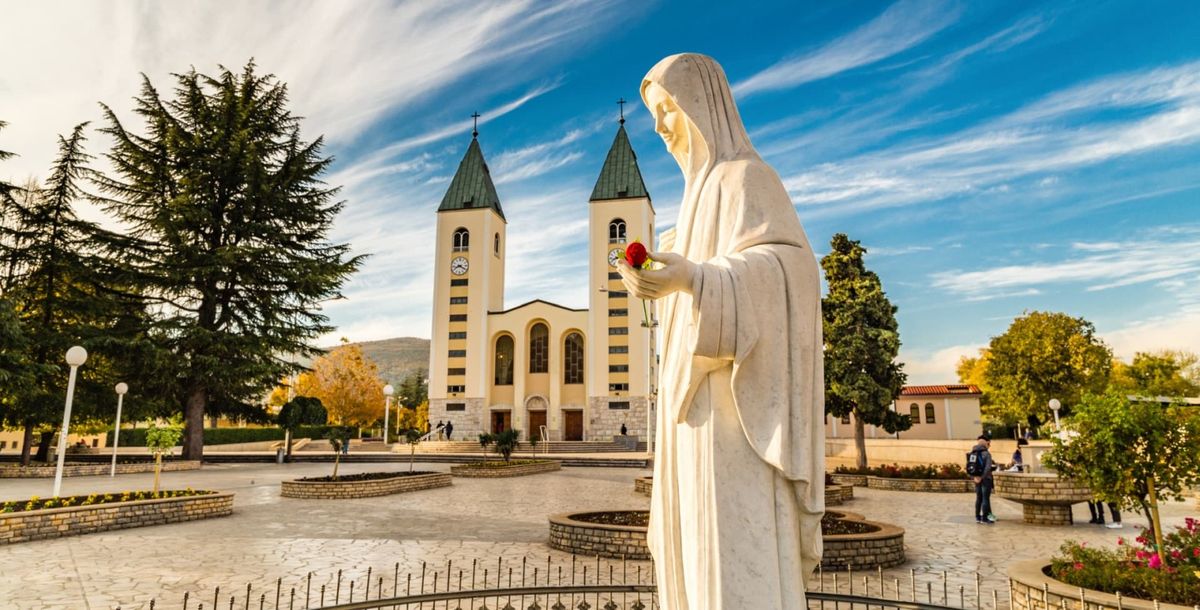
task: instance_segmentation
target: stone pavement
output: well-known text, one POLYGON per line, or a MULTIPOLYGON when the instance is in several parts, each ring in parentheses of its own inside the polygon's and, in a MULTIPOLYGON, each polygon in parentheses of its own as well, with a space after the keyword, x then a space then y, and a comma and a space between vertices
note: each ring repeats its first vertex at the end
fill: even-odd
MULTIPOLYGON (((633 491, 633 479, 646 471, 621 468, 568 468, 559 472, 511 479, 456 479, 452 487, 375 498, 335 501, 289 499, 278 496, 280 479, 329 474, 330 464, 206 465, 202 470, 163 474, 165 486, 236 491, 235 512, 231 517, 0 547, 0 608, 146 608, 151 598, 158 598, 157 608, 177 608, 186 590, 210 608, 214 587, 221 586, 223 599, 236 590, 240 608, 247 582, 252 585, 254 598, 267 591, 270 608, 277 577, 285 580, 284 593, 311 571, 314 593, 324 583, 332 591, 338 569, 344 570, 343 588, 354 579, 360 592, 368 568, 387 576, 387 590, 398 563, 400 574, 419 573, 425 561, 433 572, 452 560, 455 572, 476 559, 489 566, 503 556, 506 568, 527 557, 536 566, 552 554, 557 562, 569 556, 547 549, 547 514, 580 510, 645 508, 649 500, 633 491)), ((916 570, 921 600, 930 581, 936 602, 941 600, 941 570, 947 570, 951 603, 958 603, 958 584, 964 584, 969 603, 974 593, 974 571, 981 573, 985 605, 990 606, 990 589, 1005 587, 1005 567, 1014 560, 1050 556, 1066 537, 1111 546, 1119 535, 1132 536, 1142 519, 1129 514, 1126 529, 1118 532, 1093 526, 1037 527, 1021 524, 1021 507, 1001 499, 993 501, 1001 522, 992 526, 976 525, 972 518, 973 495, 908 493, 856 488, 856 499, 842 507, 907 529, 908 564, 885 572, 886 593, 892 597, 895 577, 900 579, 903 598, 909 596, 909 569, 916 570)), ((152 475, 64 479, 64 495, 150 487, 152 475)), ((50 480, 0 481, 0 500, 50 494, 50 480)), ((1168 525, 1198 513, 1190 504, 1174 503, 1165 508, 1168 525)), ((407 469, 401 464, 343 464, 340 473, 407 469)), ((449 464, 418 464, 418 469, 448 471, 449 464)), ((1076 505, 1075 519, 1087 521, 1086 506, 1076 505)), ((863 573, 854 575, 856 591, 861 591, 863 573)), ((824 575, 825 587, 832 590, 832 575, 824 575)), ((872 575, 871 592, 878 592, 878 580, 872 575)), ((845 591, 846 574, 839 575, 839 587, 845 591)))

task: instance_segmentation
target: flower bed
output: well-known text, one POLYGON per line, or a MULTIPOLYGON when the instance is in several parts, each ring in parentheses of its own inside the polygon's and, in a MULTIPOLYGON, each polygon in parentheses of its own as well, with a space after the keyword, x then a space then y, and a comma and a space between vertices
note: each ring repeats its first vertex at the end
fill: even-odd
POLYGON ((823 549, 821 564, 824 569, 841 569, 849 565, 855 569, 874 568, 887 568, 902 564, 906 559, 904 549, 904 529, 893 525, 870 521, 855 513, 827 511, 822 519, 823 549))
POLYGON ((1049 571, 1050 576, 1073 586, 1110 593, 1120 592, 1124 595, 1150 600, 1191 606, 1200 605, 1200 523, 1189 517, 1185 526, 1176 528, 1174 532, 1163 532, 1163 560, 1152 543, 1153 535, 1144 529, 1132 542, 1119 538, 1117 550, 1088 547, 1084 544, 1068 542, 1063 545, 1059 555, 1053 558, 1049 571))
POLYGON ((861 469, 852 467, 842 466, 835 468, 834 475, 849 475, 872 476, 893 479, 906 479, 969 480, 968 475, 960 465, 956 464, 901 466, 897 464, 891 464, 861 469))
POLYGON ((35 498, 25 501, 11 501, 0 504, 0 545, 113 530, 225 516, 232 513, 233 493, 188 490, 164 490, 157 499, 152 492, 146 491, 41 499, 35 498))
POLYGON ((472 478, 496 478, 522 476, 561 470, 561 462, 556 460, 512 460, 508 462, 499 461, 477 462, 451 466, 451 475, 472 478))
POLYGON ((651 560, 646 540, 647 523, 649 515, 648 511, 605 511, 597 512, 553 515, 549 517, 549 543, 551 547, 571 553, 638 560, 651 560))
MULTIPOLYGON (((0 478, 46 478, 55 476, 56 464, 51 463, 46 465, 16 466, 0 466, 0 478)), ((64 465, 63 477, 109 475, 112 470, 112 463, 73 463, 64 465)), ((116 474, 150 473, 154 471, 155 465, 153 461, 136 461, 116 464, 116 474)), ((180 471, 200 469, 201 465, 200 460, 171 460, 162 462, 162 472, 180 471)))
POLYGON ((929 492, 938 493, 968 493, 974 491, 973 483, 962 468, 956 464, 905 466, 893 464, 862 469, 843 466, 837 467, 832 475, 827 474, 827 479, 839 484, 897 491, 929 492))
POLYGON ((308 499, 344 499, 373 497, 450 486, 452 482, 451 474, 440 472, 418 471, 414 472, 375 472, 341 476, 334 480, 330 477, 316 477, 281 481, 281 495, 285 497, 308 499))

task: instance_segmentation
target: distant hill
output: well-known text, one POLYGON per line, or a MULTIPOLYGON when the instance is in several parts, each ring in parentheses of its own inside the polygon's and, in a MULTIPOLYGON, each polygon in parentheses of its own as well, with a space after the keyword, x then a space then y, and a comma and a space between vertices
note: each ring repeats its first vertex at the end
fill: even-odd
POLYGON ((399 337, 388 339, 357 343, 361 348, 365 356, 371 359, 378 367, 382 378, 387 382, 397 386, 407 375, 416 370, 427 371, 429 363, 430 339, 410 337, 399 337))

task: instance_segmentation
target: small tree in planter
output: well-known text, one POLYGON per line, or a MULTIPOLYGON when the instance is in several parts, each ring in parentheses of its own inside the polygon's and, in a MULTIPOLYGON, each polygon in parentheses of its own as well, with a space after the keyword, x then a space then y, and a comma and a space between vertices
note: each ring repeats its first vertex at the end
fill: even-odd
POLYGON ((1115 391, 1102 395, 1085 395, 1060 433, 1053 437, 1054 449, 1045 458, 1044 462, 1064 476, 1086 484, 1099 499, 1119 504, 1122 508, 1141 510, 1151 525, 1160 562, 1165 562, 1164 542, 1158 508, 1160 498, 1181 500, 1185 490, 1200 483, 1200 414, 1192 410, 1163 406, 1157 402, 1132 400, 1115 391))
POLYGON ((292 454, 292 443, 295 432, 302 425, 324 425, 327 421, 327 412, 319 399, 305 396, 298 396, 283 404, 275 422, 285 430, 286 457, 289 461, 292 454))
POLYGON ((488 462, 487 455, 487 447, 497 440, 494 434, 482 433, 478 435, 478 441, 483 451, 484 463, 488 462))
POLYGON ((329 428, 326 438, 332 447, 335 453, 335 462, 332 477, 333 482, 338 480, 338 470, 340 463, 340 456, 350 441, 351 431, 349 427, 335 426, 329 428))
POLYGON ((413 472, 413 467, 415 455, 415 448, 421 442, 422 433, 416 429, 409 429, 406 433, 405 438, 410 447, 410 473, 413 472))
POLYGON ((519 431, 514 429, 509 429, 494 435, 495 451, 500 454, 506 463, 509 462, 512 454, 520 446, 519 435, 519 431))
POLYGON ((155 464, 153 489, 155 497, 159 498, 160 477, 163 454, 171 451, 178 443, 182 436, 182 428, 176 425, 161 427, 156 426, 147 430, 146 437, 147 447, 155 456, 155 464))

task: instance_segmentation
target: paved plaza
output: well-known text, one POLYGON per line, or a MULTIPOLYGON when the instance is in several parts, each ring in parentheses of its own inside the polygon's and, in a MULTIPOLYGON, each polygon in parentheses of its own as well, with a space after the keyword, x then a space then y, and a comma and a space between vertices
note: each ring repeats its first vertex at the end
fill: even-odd
MULTIPOLYGON (((185 590, 209 600, 215 587, 244 592, 247 582, 258 592, 274 591, 276 579, 296 585, 311 571, 314 587, 333 584, 338 569, 361 588, 368 568, 391 576, 398 562, 400 573, 419 572, 424 561, 432 572, 452 561, 456 570, 477 558, 491 566, 499 556, 510 566, 524 558, 543 565, 551 551, 546 547, 548 514, 570 511, 647 508, 649 499, 633 492, 633 479, 648 471, 623 468, 569 468, 556 473, 509 479, 456 479, 452 487, 366 499, 329 501, 280 498, 281 479, 329 474, 332 464, 246 465, 206 465, 202 470, 163 474, 164 487, 235 491, 235 515, 224 518, 27 543, 0 548, 0 608, 145 608, 152 597, 159 600, 158 608, 177 608, 185 590)), ((959 584, 964 585, 968 598, 973 595, 975 570, 981 574, 985 605, 990 605, 990 590, 1006 586, 1005 568, 1015 560, 1050 556, 1067 537, 1099 545, 1114 545, 1118 535, 1132 536, 1145 519, 1127 514, 1125 531, 1115 531, 1082 524, 1071 527, 1039 527, 1022 525, 1020 506, 997 498, 994 502, 1000 522, 992 527, 974 524, 972 494, 924 494, 855 488, 856 499, 841 508, 905 527, 908 564, 885 572, 886 594, 892 596, 894 579, 900 579, 903 597, 909 596, 909 569, 917 570, 921 600, 930 581, 936 603, 941 599, 943 569, 949 573, 950 603, 957 605, 959 584)), ((73 494, 150 488, 153 475, 66 478, 63 494, 73 494)), ((0 498, 50 495, 52 479, 0 481, 0 498)), ((1171 503, 1163 510, 1167 526, 1199 513, 1191 503, 1171 503)), ((408 469, 406 464, 343 464, 339 473, 408 469)), ((1075 520, 1087 522, 1086 505, 1075 505, 1075 520)), ((417 469, 445 471, 449 464, 417 464, 417 469)), ((833 589, 830 575, 825 575, 826 589, 833 589)), ((838 585, 845 591, 845 574, 838 585)))

